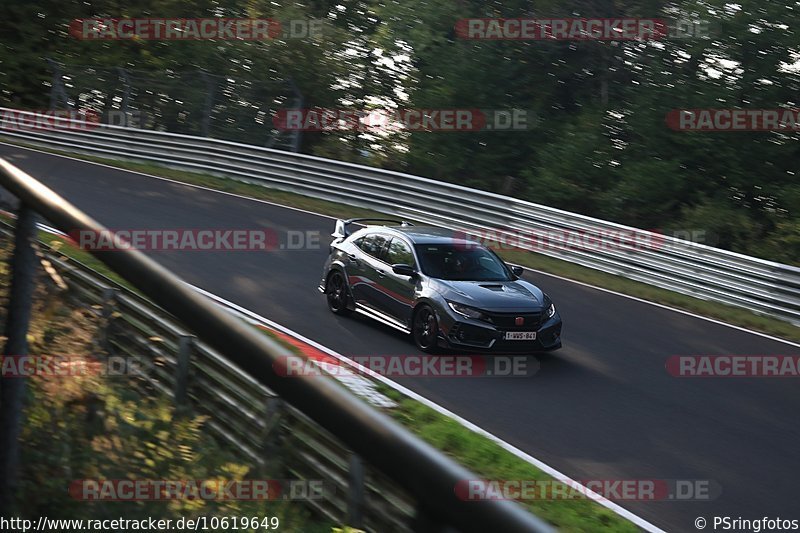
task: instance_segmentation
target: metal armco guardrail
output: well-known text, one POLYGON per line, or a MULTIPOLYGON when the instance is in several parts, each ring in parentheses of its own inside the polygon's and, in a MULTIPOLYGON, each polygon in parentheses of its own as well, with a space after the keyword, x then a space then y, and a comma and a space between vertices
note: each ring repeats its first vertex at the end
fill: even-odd
MULTIPOLYGON (((89 129, 44 127, 26 128, 0 122, 0 136, 63 151, 157 163, 186 170, 209 173, 327 200, 366 208, 417 221, 484 235, 491 232, 514 235, 516 246, 683 294, 745 308, 758 313, 800 324, 800 268, 760 259, 584 216, 513 198, 411 175, 310 156, 205 138, 105 125, 93 125, 89 129), (537 244, 538 236, 554 233, 580 234, 582 239, 602 241, 610 234, 628 235, 617 246, 570 245, 543 247, 537 244), (633 242, 638 238, 655 244, 637 247, 633 242)), ((0 120, 5 113, 23 113, 0 107, 0 120)))
MULTIPOLYGON (((272 391, 336 439, 413 498, 415 506, 414 531, 441 530, 450 527, 462 531, 552 531, 548 525, 512 501, 464 501, 457 496, 455 488, 463 480, 480 478, 420 439, 331 380, 304 375, 286 379, 276 370, 302 364, 303 360, 250 325, 214 304, 157 263, 137 250, 120 250, 113 253, 96 252, 96 257, 180 322, 183 327, 220 354, 225 365, 238 368, 245 376, 272 391)), ((6 333, 5 354, 26 355, 33 282, 33 240, 35 235, 34 214, 38 213, 55 228, 67 234, 73 231, 104 232, 109 231, 69 203, 43 184, 6 161, 0 158, 0 185, 20 199, 19 216, 17 220, 6 333)), ((12 380, 21 387, 10 388, 7 381, 3 383, 3 403, 0 407, 0 475, 2 506, 14 500, 13 484, 17 471, 20 418, 24 380, 12 380)), ((180 397, 190 392, 184 387, 175 387, 176 395, 180 397)), ((184 359, 177 367, 188 369, 191 365, 184 359)))
POLYGON ((210 416, 206 426, 240 452, 241 456, 257 465, 255 470, 279 471, 284 478, 323 480, 330 489, 321 498, 305 500, 307 504, 334 522, 356 525, 370 531, 413 531, 414 498, 369 465, 362 465, 360 457, 354 454, 337 439, 266 387, 226 360, 224 356, 188 332, 175 318, 148 300, 81 263, 41 243, 43 256, 65 283, 71 296, 89 309, 98 310, 104 319, 101 344, 109 354, 136 358, 141 362, 137 378, 151 389, 172 398, 177 407, 190 406, 194 412, 210 416))

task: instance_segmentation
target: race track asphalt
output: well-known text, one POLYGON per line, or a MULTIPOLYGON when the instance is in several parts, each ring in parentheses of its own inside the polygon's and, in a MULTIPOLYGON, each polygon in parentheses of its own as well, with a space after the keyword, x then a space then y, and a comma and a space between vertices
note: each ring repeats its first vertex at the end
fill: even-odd
MULTIPOLYGON (((794 475, 800 474, 800 392, 797 379, 681 379, 670 376, 665 369, 666 358, 673 355, 771 354, 800 355, 799 347, 543 274, 526 273, 525 277, 541 286, 555 301, 564 320, 564 349, 539 357, 541 369, 528 378, 454 378, 396 379, 401 383, 574 478, 579 479, 667 479, 712 480, 723 492, 711 501, 623 501, 619 504, 667 531, 695 531, 694 519, 700 515, 711 521, 714 516, 800 519, 800 508, 794 475)), ((149 252, 151 256, 187 281, 267 317, 345 355, 417 354, 414 344, 399 332, 363 319, 335 317, 326 308, 323 296, 316 291, 333 222, 330 218, 2 144, 0 154, 38 179, 111 229, 181 228, 268 229, 279 231, 319 232, 323 241, 320 249, 261 252, 149 252)))

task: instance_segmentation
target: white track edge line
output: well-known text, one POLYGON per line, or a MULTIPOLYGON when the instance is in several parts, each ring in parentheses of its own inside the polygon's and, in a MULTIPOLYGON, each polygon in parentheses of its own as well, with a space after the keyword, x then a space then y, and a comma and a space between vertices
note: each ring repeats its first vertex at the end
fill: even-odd
MULTIPOLYGON (((132 174, 144 176, 150 178, 220 194, 230 196, 237 198, 270 205, 329 219, 336 219, 336 217, 319 213, 301 208, 285 205, 267 200, 255 198, 239 194, 181 181, 161 176, 150 174, 143 172, 119 167, 111 165, 50 152, 43 150, 21 146, 6 142, 0 140, 1 145, 27 150, 55 157, 59 157, 83 163, 94 165, 132 174)), ((232 181, 240 181, 230 178, 221 178, 217 176, 211 176, 220 179, 228 179, 232 181)), ((282 192, 288 192, 266 187, 263 188, 282 192)), ((183 169, 184 172, 192 172, 183 169)), ((130 161, 122 159, 119 161, 130 161)), ((247 182, 241 181, 241 183, 249 183, 247 182)), ((250 183, 252 185, 258 186, 258 185, 250 183)))
POLYGON ((366 374, 370 374, 383 383, 406 396, 416 400, 440 414, 452 419, 464 427, 488 439, 513 455, 536 467, 559 481, 581 489, 589 498, 645 530, 652 533, 667 533, 658 527, 591 490, 552 467, 460 416, 419 394, 381 375, 376 373, 329 348, 290 329, 245 308, 207 291, 187 283, 190 287, 220 304, 236 311, 255 320, 263 323, 312 346, 358 369, 366 374))

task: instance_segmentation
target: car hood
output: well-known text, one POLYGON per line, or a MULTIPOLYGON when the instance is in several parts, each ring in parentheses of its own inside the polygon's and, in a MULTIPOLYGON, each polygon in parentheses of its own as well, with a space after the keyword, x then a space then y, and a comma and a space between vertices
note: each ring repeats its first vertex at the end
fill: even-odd
POLYGON ((435 279, 434 284, 435 288, 445 299, 489 311, 519 311, 542 310, 544 299, 544 293, 536 286, 523 280, 505 281, 454 281, 435 279))

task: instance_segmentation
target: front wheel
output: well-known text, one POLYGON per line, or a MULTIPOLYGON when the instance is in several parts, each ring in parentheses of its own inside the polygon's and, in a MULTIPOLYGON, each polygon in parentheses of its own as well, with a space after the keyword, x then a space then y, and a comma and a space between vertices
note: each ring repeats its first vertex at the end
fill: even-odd
POLYGON ((326 292, 328 307, 334 314, 344 315, 348 314, 352 311, 347 307, 347 289, 344 278, 340 272, 333 272, 328 278, 326 285, 326 292))
POLYGON ((433 309, 429 305, 424 305, 417 310, 414 316, 412 331, 413 338, 416 345, 421 351, 428 353, 435 353, 438 348, 438 323, 433 309))

